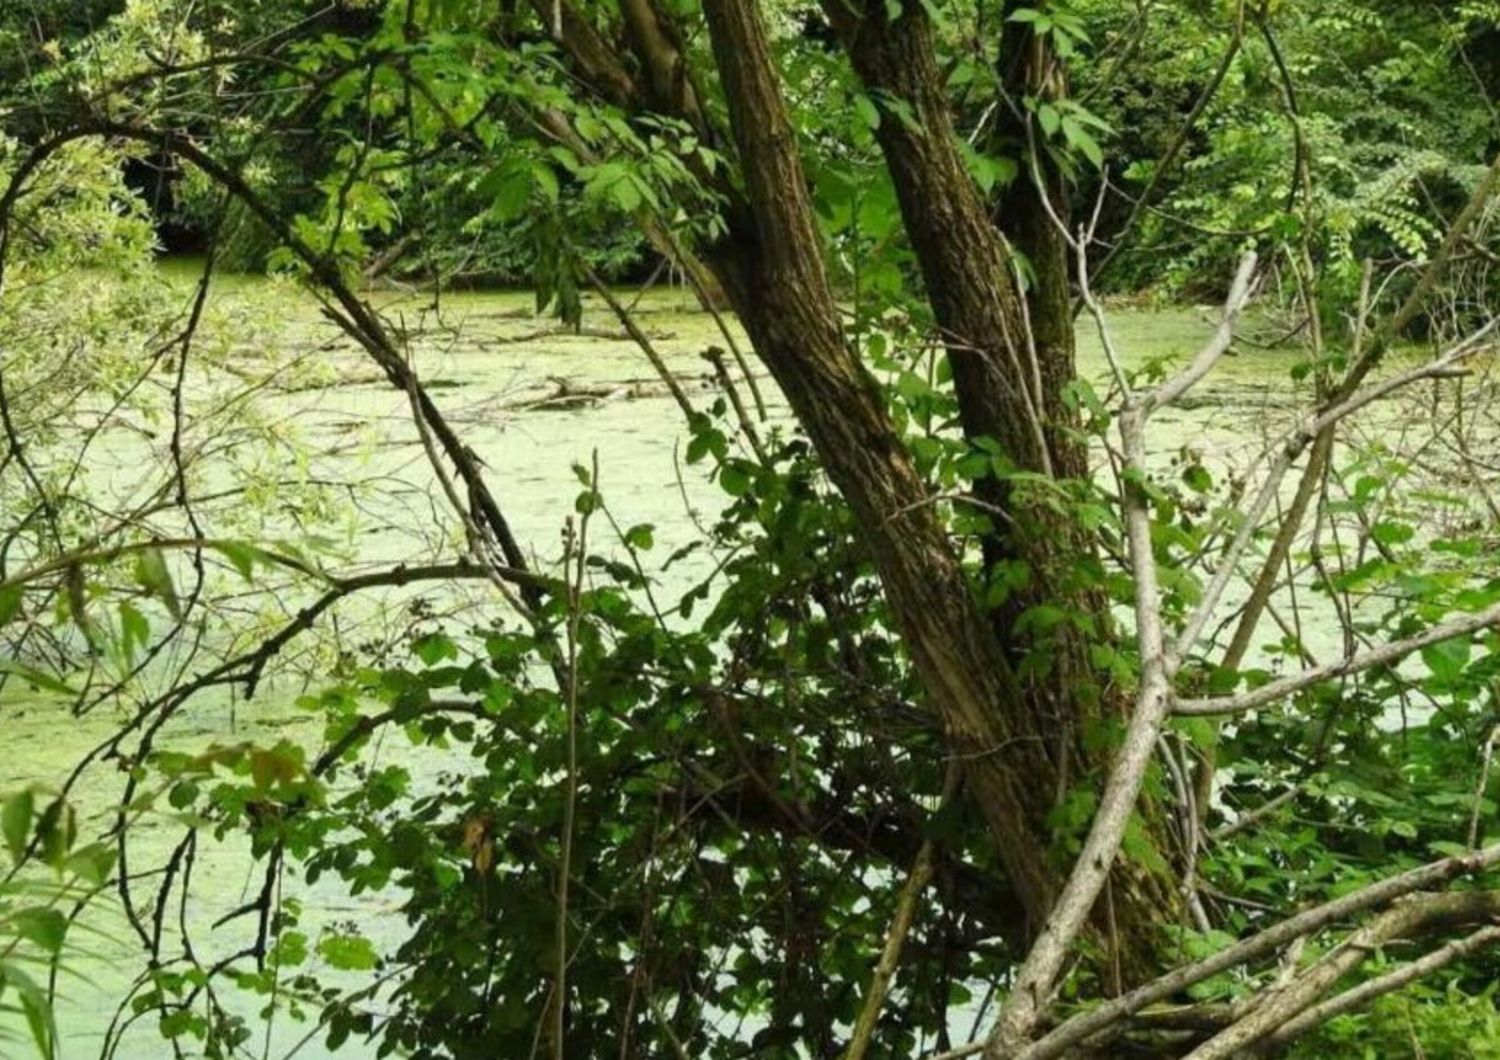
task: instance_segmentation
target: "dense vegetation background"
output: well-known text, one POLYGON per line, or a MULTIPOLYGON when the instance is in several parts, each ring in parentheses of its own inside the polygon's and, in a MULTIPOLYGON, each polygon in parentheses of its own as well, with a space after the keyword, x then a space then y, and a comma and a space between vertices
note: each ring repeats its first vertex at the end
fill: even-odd
POLYGON ((1500 433, 1493 376, 1500 6, 1490 2, 783 2, 16 0, 0 16, 0 709, 111 719, 108 735, 54 781, 0 794, 9 873, 0 884, 0 1006, 18 1017, 0 1046, 72 1056, 54 997, 100 922, 139 955, 99 1055, 150 1023, 176 1055, 269 1055, 278 1019, 350 1056, 697 1056, 1498 1055, 1495 784, 1500 433), (522 284, 563 328, 621 329, 656 374, 650 394, 681 417, 681 475, 714 482, 720 507, 670 556, 614 503, 606 437, 545 542, 516 535, 508 469, 476 456, 478 419, 451 415, 422 358, 448 334, 446 291, 522 284), (323 477, 318 442, 292 437, 271 402, 350 386, 343 348, 394 393, 424 458, 423 547, 393 561, 369 543, 380 482, 323 477), (1236 352, 1270 347, 1286 402, 1226 452, 1161 427, 1236 352), (624 288, 668 281, 716 321, 707 383, 666 366, 624 288), (235 271, 304 284, 340 337, 292 346, 276 320, 221 312, 209 296, 235 271), (216 710, 257 694, 295 697, 316 732, 193 744, 174 728, 207 700, 216 710), (1112 314, 1125 304, 1213 306, 1199 353, 1176 362, 1116 345, 1112 314), (304 913, 306 896, 326 887, 387 899, 405 922, 399 939, 304 913), (235 909, 216 909, 197 858, 227 843, 249 853, 258 883, 235 909), (387 602, 375 635, 340 633, 370 596, 387 602), (1098 335, 1107 372, 1078 370, 1077 329, 1098 335), (162 255, 191 255, 192 282, 159 266, 162 255), (399 729, 413 747, 399 760, 378 750, 399 729), (387 313, 371 291, 420 294, 387 313))

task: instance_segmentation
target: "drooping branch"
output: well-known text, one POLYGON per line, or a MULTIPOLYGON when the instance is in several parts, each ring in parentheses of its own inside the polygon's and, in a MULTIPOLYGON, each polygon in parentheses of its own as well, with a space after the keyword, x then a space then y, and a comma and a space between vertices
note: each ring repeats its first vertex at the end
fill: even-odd
POLYGON ((228 553, 251 549, 256 559, 317 577, 324 577, 319 571, 297 556, 249 545, 239 539, 183 538, 163 538, 76 549, 0 580, 0 589, 17 588, 42 580, 52 575, 64 573, 75 567, 108 564, 126 556, 147 552, 216 550, 228 553))
MULTIPOLYGON (((10 227, 10 212, 30 173, 51 154, 68 142, 94 135, 111 136, 149 145, 184 158, 248 208, 293 251, 340 308, 326 310, 370 355, 394 386, 408 392, 415 386, 422 416, 463 481, 472 505, 478 510, 488 531, 493 534, 506 564, 518 570, 527 570, 527 561, 472 452, 464 445, 428 394, 414 379, 384 325, 373 310, 352 291, 336 261, 310 247, 272 206, 246 182, 241 173, 219 161, 188 138, 175 132, 93 116, 82 116, 65 131, 38 147, 14 173, 4 195, 0 197, 0 268, 3 264, 10 227)), ((521 585, 521 593, 530 607, 541 602, 533 586, 521 585)))

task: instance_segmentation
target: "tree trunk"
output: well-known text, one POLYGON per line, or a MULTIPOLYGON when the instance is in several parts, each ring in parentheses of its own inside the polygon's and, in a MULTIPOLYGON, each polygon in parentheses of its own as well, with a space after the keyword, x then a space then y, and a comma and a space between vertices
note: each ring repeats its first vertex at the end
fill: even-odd
POLYGON ((877 386, 844 340, 825 270, 801 164, 755 0, 708 0, 705 9, 742 167, 747 203, 729 218, 730 232, 710 256, 745 327, 816 447, 828 473, 868 531, 867 543, 882 578, 892 614, 929 697, 941 718, 955 754, 961 754, 1003 862, 1033 926, 1046 914, 1058 876, 1048 857, 1045 818, 1051 806, 1053 768, 1043 747, 1011 730, 1005 707, 1020 700, 1021 688, 975 602, 926 490, 891 421, 877 386))
MULTIPOLYGON (((756 0, 706 0, 704 8, 743 183, 706 178, 725 201, 726 236, 704 252, 758 352, 772 372, 833 481, 867 530, 866 544, 879 573, 894 622, 986 819, 1002 863, 1027 916, 1015 933, 1028 938, 1046 916, 1066 865, 1054 853, 1047 819, 1082 752, 1082 723, 1090 705, 1072 657, 1087 658, 1083 638, 1068 637, 1050 679, 1023 684, 1005 647, 1014 612, 996 617, 979 608, 940 519, 887 411, 884 397, 841 333, 794 135, 756 0)), ((965 431, 1001 442, 1023 469, 1076 474, 1086 470, 1086 456, 1060 401, 1062 383, 1072 378, 1070 341, 1061 347, 1068 359, 1043 369, 1029 360, 1021 304, 1004 248, 955 148, 925 17, 899 20, 886 42, 851 38, 862 75, 913 104, 924 128, 913 133, 892 115, 881 125, 882 142, 936 315, 947 332, 965 431)), ((646 23, 664 18, 649 0, 631 0, 629 34, 640 75, 635 108, 665 110, 715 138, 692 85, 668 77, 684 64, 673 33, 646 23)), ((1169 887, 1135 871, 1121 871, 1104 931, 1124 964, 1144 963, 1172 897, 1169 887)), ((1033 600, 1057 591, 1078 551, 1069 544, 1077 528, 1068 522, 988 544, 1012 554, 1020 548, 1033 568, 1033 600)), ((593 38, 574 53, 582 70, 602 60, 593 38)), ((632 80, 618 68, 600 75, 611 89, 632 80)))
MULTIPOLYGON (((1020 176, 1003 203, 1002 221, 1033 266, 1036 281, 1027 297, 1018 291, 1008 249, 960 155, 926 14, 919 4, 907 4, 893 21, 882 4, 867 5, 862 14, 839 0, 825 0, 824 6, 862 80, 875 96, 904 102, 913 121, 884 113, 876 133, 897 191, 906 230, 922 271, 926 293, 947 344, 965 435, 998 440, 1019 468, 1061 480, 1088 476, 1088 454, 1074 415, 1063 402, 1065 388, 1076 376, 1067 245, 1030 175, 1020 176)), ((993 615, 1002 645, 1018 660, 1029 646, 1014 634, 1015 622, 1028 606, 1046 601, 1108 626, 1108 599, 1099 587, 1078 581, 1077 560, 1097 555, 1097 542, 1077 521, 1049 510, 1025 512, 990 480, 975 484, 982 498, 1005 507, 1013 515, 985 544, 986 560, 1021 559, 1030 571, 1030 584, 993 615)), ((1072 761, 1080 775, 1108 765, 1107 757, 1085 749, 1085 731, 1104 712, 1128 709, 1125 696, 1100 705, 1088 652, 1090 636, 1066 625, 1048 641, 1049 668, 1028 678, 1020 710, 1011 709, 1022 734, 1052 749, 1055 783, 1066 787, 1072 761)), ((1156 929, 1178 904, 1169 885, 1137 866, 1124 865, 1115 875, 1112 931, 1124 936, 1124 950, 1148 967, 1156 929)), ((1028 34, 1024 61, 1017 64, 1018 92, 1049 92, 1056 72, 1042 44, 1028 34)))

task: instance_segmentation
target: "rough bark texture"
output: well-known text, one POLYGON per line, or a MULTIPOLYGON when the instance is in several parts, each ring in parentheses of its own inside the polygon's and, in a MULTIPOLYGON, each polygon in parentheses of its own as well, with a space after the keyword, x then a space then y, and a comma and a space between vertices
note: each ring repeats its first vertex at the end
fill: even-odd
POLYGON ((971 437, 987 435, 1002 443, 1010 456, 1022 467, 1038 471, 1050 464, 1026 411, 1028 381, 1021 370, 1025 353, 1018 293, 1002 245, 959 155, 942 79, 924 21, 906 16, 891 24, 881 16, 856 17, 841 0, 828 0, 825 9, 838 29, 855 68, 864 83, 909 105, 913 122, 885 112, 876 131, 896 189, 907 233, 920 264, 928 299, 947 342, 965 433, 971 437))
MULTIPOLYGON (((1009 261, 1009 251, 960 155, 926 14, 918 4, 905 5, 900 16, 890 21, 883 5, 870 4, 861 12, 835 0, 824 5, 866 87, 904 102, 915 121, 885 116, 876 132, 899 196, 905 228, 921 267, 928 300, 945 335, 966 436, 998 439, 1019 467, 1060 478, 1087 476, 1087 450, 1063 401, 1064 387, 1075 378, 1074 338, 1066 244, 1034 181, 1021 176, 1002 202, 1001 222, 1032 264, 1037 280, 1024 308, 1009 261)), ((986 544, 986 559, 1021 557, 1031 570, 1031 585, 995 616, 998 634, 1014 658, 1024 648, 1011 633, 1018 612, 1044 599, 1092 616, 1107 616, 1108 604, 1098 588, 1076 588, 1067 569, 1078 557, 1094 553, 1097 544, 1074 521, 1044 513, 1019 514, 986 544)), ((1090 767, 1081 735, 1099 709, 1083 692, 1091 678, 1085 638, 1065 629, 1053 642, 1051 672, 1027 682, 1020 724, 1052 750, 1053 783, 1068 784, 1069 760, 1090 767)), ((1125 950, 1148 956, 1154 927, 1177 905, 1169 889, 1143 872, 1121 867, 1114 890, 1114 930, 1125 937, 1125 950)), ((1056 76, 1047 52, 1032 39, 1012 74, 1017 92, 1049 92, 1056 76)), ((1004 504, 1008 499, 991 485, 984 498, 1004 504)), ((1024 130, 1016 129, 1010 139, 1024 140, 1024 130)), ((1125 710, 1123 702, 1104 707, 1125 710)))
MULTIPOLYGON (((739 181, 712 183, 724 200, 728 234, 705 254, 747 331, 815 446, 830 477, 868 530, 865 540, 915 669, 965 771, 1029 923, 1016 928, 1027 937, 1040 925, 1059 887, 1062 867, 1052 854, 1046 818, 1082 757, 1082 725, 1094 707, 1079 691, 1088 675, 1082 637, 1063 638, 1050 678, 1021 682, 1009 630, 1019 608, 997 616, 980 609, 878 389, 841 333, 796 142, 756 0, 706 0, 704 9, 729 115, 739 181)), ((999 440, 1023 469, 1069 475, 1086 473, 1086 456, 1061 402, 1062 385, 1073 377, 1065 259, 1042 333, 1049 364, 1034 363, 1024 330, 1026 317, 1003 244, 959 154, 926 19, 916 4, 896 23, 861 21, 833 5, 857 69, 869 84, 906 101, 918 118, 914 128, 888 114, 878 130, 935 315, 947 335, 965 432, 999 440)), ((635 109, 662 110, 714 135, 685 69, 675 35, 650 0, 622 4, 634 66, 606 76, 604 94, 633 83, 635 109)), ((1150 951, 1156 929, 1173 906, 1170 887, 1128 869, 1118 874, 1099 924, 1126 972, 1150 951)), ((1058 593, 1063 570, 1088 544, 1071 525, 1052 523, 1026 535, 989 542, 990 556, 1021 554, 1032 567, 1035 599, 1058 593)), ((575 60, 584 73, 601 58, 592 28, 575 60)))
MULTIPOLYGON (((1087 474, 1087 451, 1062 400, 1064 386, 1074 378, 1072 317, 1069 305, 1067 265, 1063 247, 1030 181, 1020 177, 1002 216, 1006 226, 1021 238, 1040 280, 1024 307, 1006 245, 960 155, 927 17, 919 5, 911 5, 893 22, 874 4, 859 17, 839 0, 824 3, 863 82, 882 97, 899 99, 909 107, 914 122, 886 114, 876 131, 898 194, 906 231, 921 267, 927 297, 946 340, 966 437, 996 439, 1020 469, 1059 478, 1081 478, 1087 474)), ((1073 522, 1047 512, 1018 510, 998 481, 982 480, 975 485, 982 498, 1015 512, 985 543, 988 562, 1018 557, 1030 567, 1032 583, 994 616, 1001 641, 1016 657, 1024 648, 1011 633, 1015 620, 1025 608, 1040 601, 1069 601, 1067 566, 1095 545, 1073 522)), ((1045 694, 1036 705, 1037 722, 1056 737, 1077 735, 1075 710, 1050 702, 1059 696, 1045 694)), ((1074 689, 1087 672, 1080 645, 1064 643, 1054 690, 1074 689)), ((1077 601, 1087 613, 1103 613, 1098 600, 1077 601)))
POLYGON ((1055 889, 1055 876, 1047 861, 1043 820, 1051 802, 1052 790, 1036 780, 1052 773, 1044 747, 1009 730, 1005 707, 1017 703, 1022 691, 974 601, 925 489, 896 433, 877 387, 844 341, 824 267, 801 163, 758 12, 750 0, 709 0, 705 8, 742 167, 747 209, 730 219, 731 232, 713 260, 760 356, 766 361, 815 445, 830 476, 868 529, 867 544, 881 575, 894 618, 956 754, 961 754, 1012 882, 1033 922, 1044 915, 1055 889))

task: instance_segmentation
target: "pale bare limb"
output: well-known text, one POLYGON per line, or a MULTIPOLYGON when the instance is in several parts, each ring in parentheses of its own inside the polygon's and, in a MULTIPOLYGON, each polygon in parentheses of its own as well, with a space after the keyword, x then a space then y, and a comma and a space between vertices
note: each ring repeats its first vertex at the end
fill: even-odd
POLYGON ((1415 636, 1383 644, 1369 651, 1283 677, 1256 688, 1235 695, 1178 701, 1176 712, 1185 715, 1216 715, 1237 714, 1276 702, 1306 688, 1330 679, 1347 676, 1376 667, 1390 665, 1427 646, 1487 629, 1500 627, 1500 603, 1478 612, 1453 618, 1432 627, 1415 636))
POLYGON ((1488 782, 1495 744, 1500 735, 1500 724, 1491 729, 1483 747, 1480 775, 1475 788, 1474 799, 1469 825, 1467 845, 1472 849, 1478 847, 1481 808, 1483 804, 1483 798, 1488 782))
POLYGON ((1074 244, 1077 256, 1077 271, 1080 295, 1083 304, 1088 310, 1095 323, 1106 359, 1123 400, 1128 403, 1131 399, 1131 391, 1123 370, 1120 358, 1107 325, 1106 317, 1100 304, 1090 288, 1087 258, 1087 243, 1080 237, 1074 244))
POLYGON ((1264 1052, 1282 1048, 1314 1028, 1336 1017, 1360 1008, 1379 997, 1403 988, 1462 958, 1470 956, 1500 941, 1500 925, 1487 925, 1391 971, 1366 981, 1306 1010, 1267 1035, 1256 1048, 1264 1052))
POLYGON ((1163 724, 1172 711, 1171 678, 1167 663, 1148 499, 1144 492, 1146 461, 1145 427, 1150 413, 1184 394, 1228 347, 1235 321, 1248 298, 1255 257, 1247 253, 1224 305, 1223 322, 1186 372, 1138 402, 1130 395, 1118 421, 1127 474, 1123 492, 1128 550, 1135 581, 1136 636, 1141 660, 1141 675, 1134 710, 1099 801, 1099 806, 1079 855, 1042 928, 1017 973, 1010 995, 1003 1004, 989 1040, 988 1054, 995 1057, 1008 1056, 1021 1048, 1050 1006, 1052 994, 1073 945, 1085 927, 1117 855, 1163 724))
POLYGON ((1233 329, 1240 313, 1254 293, 1253 278, 1258 256, 1251 250, 1241 257, 1227 297, 1220 322, 1208 341, 1179 373, 1163 383, 1155 390, 1145 395, 1142 401, 1148 415, 1158 408, 1170 405, 1203 379, 1228 349, 1233 339, 1233 329))
POLYGON ((1270 954, 1300 937, 1356 915, 1384 907, 1409 894, 1493 868, 1500 863, 1500 843, 1475 852, 1443 859, 1384 879, 1290 917, 1199 961, 1178 968, 1159 978, 1064 1021, 1033 1044, 1011 1054, 1018 1060, 1051 1060, 1116 1023, 1217 974, 1270 954))
POLYGON ((1500 896, 1493 892, 1460 892, 1415 896, 1398 903, 1366 924, 1323 958, 1285 983, 1278 983, 1268 990, 1249 1013, 1189 1053, 1186 1060, 1225 1060, 1237 1056, 1278 1030, 1284 1033, 1292 1020, 1305 1012, 1344 976, 1357 969, 1375 948, 1388 941, 1414 933, 1491 919, 1500 913, 1500 896))

